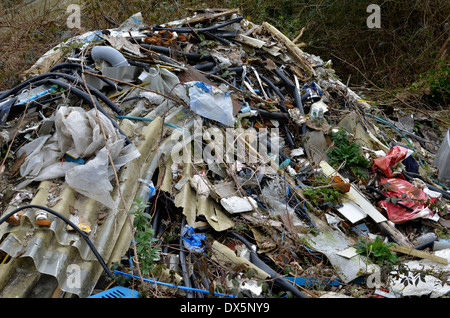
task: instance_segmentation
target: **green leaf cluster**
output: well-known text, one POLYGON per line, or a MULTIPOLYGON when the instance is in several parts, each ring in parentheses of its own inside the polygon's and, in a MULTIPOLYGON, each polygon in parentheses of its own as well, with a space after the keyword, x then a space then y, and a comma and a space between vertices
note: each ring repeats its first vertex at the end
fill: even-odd
POLYGON ((154 245, 153 243, 158 240, 154 237, 154 231, 150 223, 151 215, 145 212, 148 205, 137 198, 133 203, 130 214, 134 215, 133 223, 135 230, 135 236, 137 255, 140 265, 141 272, 144 276, 148 276, 153 273, 157 266, 157 262, 160 257, 160 248, 154 245))
POLYGON ((361 238, 358 243, 354 245, 356 252, 362 255, 366 256, 373 261, 378 264, 386 264, 393 265, 397 263, 400 259, 396 254, 391 251, 389 247, 393 245, 392 243, 385 243, 378 235, 375 240, 371 242, 368 242, 361 238))
POLYGON ((335 167, 343 164, 342 168, 348 167, 356 177, 366 177, 364 169, 370 167, 370 161, 365 158, 362 154, 361 147, 360 145, 350 140, 349 139, 345 130, 340 129, 336 132, 330 132, 330 138, 334 143, 334 147, 330 149, 327 153, 329 157, 329 164, 335 167))
POLYGON ((334 205, 340 205, 340 200, 344 193, 342 191, 335 189, 331 187, 326 187, 324 188, 308 188, 302 191, 307 198, 310 203, 318 207, 326 203, 330 203, 334 205))

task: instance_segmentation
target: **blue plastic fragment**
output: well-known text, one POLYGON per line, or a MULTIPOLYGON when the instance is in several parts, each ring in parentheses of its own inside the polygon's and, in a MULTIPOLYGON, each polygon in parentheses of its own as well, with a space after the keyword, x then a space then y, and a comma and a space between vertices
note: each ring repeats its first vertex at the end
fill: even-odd
POLYGON ((86 298, 139 298, 140 293, 137 291, 125 287, 119 286, 117 286, 88 297, 86 298))
POLYGON ((204 248, 203 246, 203 242, 206 238, 207 237, 203 234, 199 233, 195 233, 195 231, 193 227, 186 225, 183 229, 182 234, 182 238, 185 243, 186 248, 194 252, 203 252, 204 248))
POLYGON ((65 161, 69 162, 73 162, 81 165, 85 164, 86 160, 87 159, 81 158, 75 158, 67 154, 65 154, 64 159, 65 161))

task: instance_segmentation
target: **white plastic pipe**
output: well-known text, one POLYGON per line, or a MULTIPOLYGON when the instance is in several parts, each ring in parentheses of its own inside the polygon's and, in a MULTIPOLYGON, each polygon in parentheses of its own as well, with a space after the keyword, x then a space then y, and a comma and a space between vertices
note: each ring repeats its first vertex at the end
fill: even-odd
POLYGON ((129 64, 125 57, 116 49, 112 47, 106 46, 96 46, 92 49, 91 54, 91 56, 94 61, 101 60, 103 60, 109 63, 113 67, 124 66, 128 66, 129 64))

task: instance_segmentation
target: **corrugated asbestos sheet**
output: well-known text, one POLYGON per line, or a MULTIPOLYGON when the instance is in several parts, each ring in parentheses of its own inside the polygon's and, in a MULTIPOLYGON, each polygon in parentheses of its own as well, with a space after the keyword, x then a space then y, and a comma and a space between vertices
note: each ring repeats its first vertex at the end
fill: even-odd
MULTIPOLYGON (((35 222, 34 210, 28 209, 21 219, 21 224, 16 226, 4 222, 0 227, 0 249, 11 256, 10 260, 0 265, 0 298, 50 297, 59 290, 83 298, 89 296, 103 271, 102 267, 86 242, 77 232, 67 230, 67 224, 55 216, 48 216, 52 223, 50 227, 37 226, 35 222)), ((118 261, 130 246, 131 238, 131 228, 116 186, 113 192, 113 198, 118 209, 109 209, 94 200, 77 193, 61 181, 42 181, 36 189, 31 204, 50 207, 67 218, 71 217, 69 212, 74 209, 92 224, 92 229, 88 236, 108 266, 113 262, 118 261), (103 219, 101 224, 96 224, 100 214, 103 219)), ((149 126, 131 124, 126 118, 122 123, 122 129, 130 133, 143 131, 136 145, 142 155, 121 168, 118 173, 122 195, 126 198, 126 204, 130 205, 135 198, 145 192, 145 182, 137 182, 141 178, 145 178, 150 162, 154 159, 156 140, 161 135, 162 121, 158 117, 149 126)), ((10 206, 9 211, 15 210, 16 206, 10 206)))

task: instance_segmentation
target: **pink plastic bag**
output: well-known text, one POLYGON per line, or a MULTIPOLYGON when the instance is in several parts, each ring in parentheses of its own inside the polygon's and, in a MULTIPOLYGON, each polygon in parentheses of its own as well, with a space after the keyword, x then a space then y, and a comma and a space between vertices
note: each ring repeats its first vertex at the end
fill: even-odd
POLYGON ((429 208, 429 204, 435 201, 435 198, 429 198, 427 194, 404 179, 396 178, 380 178, 380 187, 383 193, 390 198, 379 202, 379 206, 385 209, 389 220, 396 224, 400 224, 413 219, 422 218, 431 218, 434 216, 434 212, 429 208), (394 203, 400 203, 414 210, 411 211, 394 203))
POLYGON ((377 169, 381 170, 386 177, 392 177, 392 169, 389 167, 393 166, 399 162, 404 160, 410 153, 410 149, 400 146, 395 146, 383 157, 375 159, 372 168, 373 172, 376 172, 377 169))

